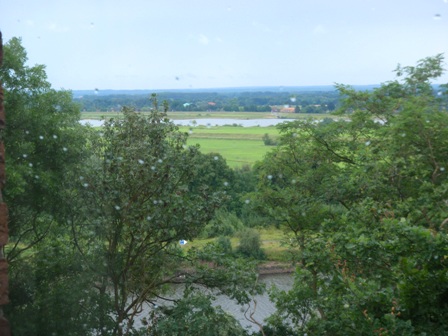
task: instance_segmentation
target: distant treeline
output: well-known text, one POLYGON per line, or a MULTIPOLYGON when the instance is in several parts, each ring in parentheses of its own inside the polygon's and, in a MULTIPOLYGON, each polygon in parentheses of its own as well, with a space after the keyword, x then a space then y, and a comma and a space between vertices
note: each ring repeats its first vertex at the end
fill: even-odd
MULTIPOLYGON (((229 92, 225 91, 217 92, 178 92, 174 91, 157 93, 159 101, 167 100, 170 111, 216 111, 277 112, 304 113, 325 113, 333 111, 337 107, 339 100, 339 94, 336 90, 326 91, 313 91, 291 92, 281 91, 273 92, 269 91, 261 92, 229 92)), ((124 94, 123 93, 106 95, 98 94, 91 94, 80 96, 76 94, 74 100, 81 104, 82 111, 116 111, 120 110, 122 106, 130 106, 139 111, 149 111, 151 108, 151 103, 149 98, 150 94, 124 94)))

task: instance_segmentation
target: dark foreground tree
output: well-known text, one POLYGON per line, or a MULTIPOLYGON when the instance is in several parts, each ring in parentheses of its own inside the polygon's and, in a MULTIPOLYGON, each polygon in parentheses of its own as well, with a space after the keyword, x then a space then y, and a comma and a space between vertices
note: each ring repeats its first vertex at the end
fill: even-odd
MULTIPOLYGON (((186 146, 187 133, 183 133, 166 117, 166 111, 159 113, 156 98, 153 96, 154 110, 148 117, 127 108, 123 109, 123 119, 109 119, 91 143, 92 154, 78 178, 72 195, 73 203, 70 221, 74 242, 81 256, 80 262, 89 270, 92 277, 92 285, 96 286, 99 301, 95 304, 98 314, 96 332, 105 335, 129 335, 137 330, 136 318, 149 317, 151 303, 163 296, 168 284, 178 280, 180 274, 191 286, 196 282, 204 286, 220 287, 241 301, 248 300, 235 292, 239 278, 255 280, 250 268, 241 276, 233 275, 233 281, 217 262, 212 262, 217 268, 201 266, 193 272, 185 272, 185 267, 194 267, 194 263, 201 260, 193 253, 186 257, 179 244, 180 240, 191 240, 199 234, 226 197, 224 192, 203 182, 204 171, 198 168, 201 155, 197 146, 186 146)), ((206 314, 211 310, 205 305, 194 308, 206 314)), ((157 326, 157 322, 151 322, 146 332, 157 326)), ((195 327, 191 324, 187 329, 193 332, 195 327)), ((253 287, 253 283, 247 283, 242 286, 253 287)), ((217 317, 222 316, 217 312, 211 314, 217 317)), ((241 265, 234 270, 242 269, 241 265)))
POLYGON ((279 311, 270 318, 272 329, 291 335, 448 335, 448 280, 447 235, 448 209, 446 201, 448 197, 448 118, 432 88, 431 81, 443 74, 443 57, 439 55, 421 60, 416 67, 399 67, 396 74, 404 80, 391 81, 370 92, 358 92, 346 86, 337 86, 344 98, 338 114, 351 119, 319 125, 312 122, 294 122, 279 126, 282 134, 280 147, 272 152, 258 168, 261 179, 259 197, 267 207, 269 214, 284 226, 288 231, 294 259, 298 264, 293 288, 288 292, 272 292, 279 311))
POLYGON ((44 65, 27 66, 27 53, 18 38, 13 38, 4 45, 4 62, 0 72, 0 77, 5 89, 5 103, 8 125, 4 133, 4 140, 7 154, 6 161, 6 170, 8 181, 4 196, 9 208, 9 217, 10 239, 5 251, 10 265, 10 303, 6 308, 6 313, 11 323, 14 335, 45 335, 66 330, 68 335, 88 321, 83 313, 78 310, 77 305, 82 289, 82 283, 77 268, 78 263, 72 252, 66 248, 68 231, 61 226, 64 216, 64 210, 70 205, 64 202, 64 185, 70 172, 82 159, 85 148, 83 130, 78 122, 80 114, 78 106, 72 102, 71 92, 53 90, 47 80, 44 65))

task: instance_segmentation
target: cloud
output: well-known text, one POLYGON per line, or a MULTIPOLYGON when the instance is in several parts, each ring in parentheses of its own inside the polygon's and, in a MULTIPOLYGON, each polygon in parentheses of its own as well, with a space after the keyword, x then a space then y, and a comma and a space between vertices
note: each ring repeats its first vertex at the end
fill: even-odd
POLYGON ((210 41, 208 37, 203 34, 200 34, 198 40, 199 43, 204 45, 208 45, 210 41))
POLYGON ((327 33, 327 31, 323 25, 320 24, 318 25, 313 29, 313 33, 317 35, 321 35, 327 33))

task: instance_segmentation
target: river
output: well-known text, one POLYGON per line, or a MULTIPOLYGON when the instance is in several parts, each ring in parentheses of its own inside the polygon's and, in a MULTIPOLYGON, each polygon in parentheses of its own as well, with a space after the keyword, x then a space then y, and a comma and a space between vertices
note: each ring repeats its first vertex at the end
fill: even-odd
MULTIPOLYGON (((274 126, 280 123, 289 121, 293 121, 296 119, 249 119, 245 120, 237 119, 219 119, 208 118, 204 119, 188 119, 172 120, 176 125, 183 126, 206 126, 210 127, 215 126, 232 125, 246 127, 254 127, 258 126, 261 127, 274 126)), ((79 122, 82 124, 88 124, 94 127, 98 127, 103 125, 103 120, 89 119, 84 119, 79 122)))
MULTIPOLYGON (((247 309, 247 305, 240 306, 234 301, 223 295, 219 295, 214 303, 213 306, 221 306, 222 309, 236 318, 245 329, 254 332, 259 331, 259 328, 254 324, 250 322, 244 317, 244 313, 247 309)), ((275 312, 275 304, 269 299, 268 292, 263 295, 258 295, 253 298, 257 301, 257 306, 253 316, 256 321, 264 325, 264 319, 265 319, 275 312)), ((292 288, 293 282, 293 276, 290 274, 273 274, 271 275, 261 275, 259 281, 265 284, 267 289, 271 288, 274 284, 279 290, 288 290, 292 288)), ((180 298, 182 297, 183 285, 173 285, 173 292, 167 297, 173 299, 180 298)), ((142 313, 141 316, 147 316, 149 310, 154 308, 148 306, 142 313)), ((248 314, 253 311, 253 303, 252 301, 248 314)), ((136 320, 136 328, 141 327, 140 323, 136 320)), ((163 305, 162 301, 156 301, 156 304, 163 305)))

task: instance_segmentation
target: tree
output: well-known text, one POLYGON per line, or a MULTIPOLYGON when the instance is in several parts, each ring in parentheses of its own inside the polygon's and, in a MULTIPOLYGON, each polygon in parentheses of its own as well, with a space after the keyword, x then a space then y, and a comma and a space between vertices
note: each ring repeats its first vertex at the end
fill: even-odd
POLYGON ((443 57, 438 55, 421 60, 416 67, 398 67, 397 76, 405 78, 386 83, 373 91, 359 92, 341 84, 336 87, 344 98, 337 114, 349 117, 351 122, 341 121, 324 124, 308 122, 293 122, 279 126, 282 135, 279 147, 270 153, 258 168, 258 173, 261 178, 258 197, 263 202, 269 214, 287 228, 292 248, 292 257, 298 262, 293 289, 288 292, 272 292, 278 311, 269 321, 274 329, 287 329, 289 334, 401 335, 447 334, 448 294, 446 246, 448 242, 446 226, 448 209, 445 201, 448 195, 448 182, 445 170, 448 163, 448 119, 432 90, 431 81, 443 73, 443 57))
POLYGON ((31 334, 44 335, 63 330, 70 336, 74 330, 80 330, 79 324, 82 320, 86 321, 85 316, 75 308, 82 292, 79 272, 71 269, 77 262, 71 251, 61 248, 62 241, 67 242, 67 230, 61 224, 65 215, 65 211, 70 205, 64 196, 66 190, 60 186, 65 185, 72 169, 83 159, 85 149, 84 130, 78 122, 80 115, 78 105, 73 103, 71 93, 67 91, 55 91, 47 80, 44 65, 27 66, 27 54, 19 38, 13 38, 4 45, 4 61, 0 73, 0 77, 5 89, 5 106, 8 116, 8 126, 4 133, 4 140, 7 151, 6 173, 8 181, 4 196, 9 208, 9 216, 10 240, 5 252, 10 266, 10 296, 11 302, 6 308, 6 313, 17 335, 31 334), (58 309, 51 302, 65 303, 73 309, 58 309), (63 286, 72 289, 70 293, 60 291, 63 286), (50 256, 57 249, 57 254, 50 256))
POLYGON ((95 272, 95 283, 101 297, 110 298, 111 305, 99 307, 103 321, 99 321, 99 332, 105 335, 124 335, 133 330, 135 318, 145 304, 163 293, 163 287, 175 278, 182 259, 182 252, 178 246, 179 239, 190 240, 197 236, 222 202, 224 193, 205 184, 195 184, 199 173, 197 165, 200 154, 197 147, 186 146, 187 134, 179 132, 177 127, 166 116, 166 110, 160 113, 154 96, 154 109, 147 118, 128 108, 123 109, 124 118, 107 120, 100 134, 92 140, 93 153, 81 175, 74 198, 80 202, 73 209, 71 222, 75 243, 87 266, 95 272))

